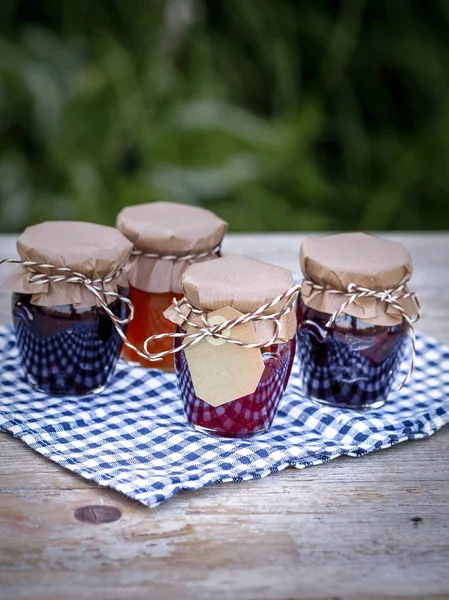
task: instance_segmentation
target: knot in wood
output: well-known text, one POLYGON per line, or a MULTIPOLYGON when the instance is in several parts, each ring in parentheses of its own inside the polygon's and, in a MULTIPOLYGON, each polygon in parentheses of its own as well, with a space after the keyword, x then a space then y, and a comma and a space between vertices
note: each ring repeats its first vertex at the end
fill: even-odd
POLYGON ((77 520, 84 522, 98 524, 108 523, 116 521, 121 518, 121 511, 115 507, 102 505, 89 505, 76 509, 74 515, 77 520))

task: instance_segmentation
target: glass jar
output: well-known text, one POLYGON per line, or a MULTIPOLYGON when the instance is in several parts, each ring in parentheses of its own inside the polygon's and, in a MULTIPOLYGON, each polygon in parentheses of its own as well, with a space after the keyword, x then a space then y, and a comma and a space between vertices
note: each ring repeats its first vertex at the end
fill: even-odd
MULTIPOLYGON (((130 298, 134 306, 134 318, 128 328, 127 338, 141 353, 146 339, 155 335, 174 332, 175 326, 163 317, 163 313, 170 305, 173 299, 181 299, 183 295, 181 282, 183 274, 188 267, 195 262, 212 260, 220 256, 219 249, 228 224, 211 212, 199 207, 169 202, 153 202, 145 204, 125 207, 117 217, 116 226, 134 245, 133 259, 128 266, 127 273, 129 282, 130 298)), ((174 370, 173 355, 168 355, 158 362, 151 362, 133 350, 125 346, 123 352, 123 358, 149 368, 154 368, 170 371, 174 370)), ((171 339, 161 339, 154 342, 152 347, 159 352, 171 349, 171 339)))
MULTIPOLYGON (((13 293, 12 311, 18 349, 27 380, 32 387, 39 391, 54 395, 85 395, 102 391, 114 371, 121 351, 122 342, 111 319, 101 307, 75 308, 71 305, 47 307, 39 306, 31 303, 31 294, 13 293)), ((117 300, 108 306, 112 313, 122 319, 126 316, 126 309, 121 301, 117 300)))
POLYGON ((405 322, 395 326, 375 326, 349 315, 338 316, 330 328, 325 327, 331 315, 307 307, 299 295, 297 303, 297 350, 303 389, 306 396, 321 403, 345 408, 360 409, 373 409, 381 407, 385 402, 395 382, 396 376, 407 346, 409 327, 405 322))
MULTIPOLYGON (((163 316, 163 312, 169 307, 174 297, 179 301, 183 295, 170 292, 164 293, 157 293, 142 291, 130 285, 129 291, 130 299, 134 306, 135 312, 134 318, 127 327, 127 340, 137 348, 142 349, 145 341, 149 336, 175 331, 175 326, 163 316)), ((146 367, 152 366, 147 359, 143 358, 132 349, 124 345, 123 352, 123 356, 125 360, 136 362, 146 367)), ((168 355, 160 361, 154 364, 153 367, 168 371, 174 371, 173 355, 168 355)), ((155 352, 162 352, 168 350, 172 347, 172 340, 165 338, 154 342, 152 346, 155 352)))
MULTIPOLYGON (((212 406, 196 396, 185 353, 181 350, 175 354, 175 369, 187 419, 196 430, 214 436, 228 438, 249 438, 269 431, 288 383, 295 354, 295 337, 287 342, 275 345, 261 349, 264 365, 264 371, 255 392, 217 407, 212 406)), ((175 338, 174 348, 179 347, 182 342, 180 338, 175 338)), ((177 332, 185 333, 183 329, 178 327, 177 332)))
POLYGON ((27 227, 17 240, 18 259, 7 259, 5 262, 18 265, 2 285, 14 292, 12 310, 19 354, 27 379, 32 386, 45 393, 61 395, 84 395, 102 390, 113 373, 121 348, 122 327, 129 319, 127 312, 128 303, 124 270, 134 246, 115 228, 78 221, 50 221, 27 227))

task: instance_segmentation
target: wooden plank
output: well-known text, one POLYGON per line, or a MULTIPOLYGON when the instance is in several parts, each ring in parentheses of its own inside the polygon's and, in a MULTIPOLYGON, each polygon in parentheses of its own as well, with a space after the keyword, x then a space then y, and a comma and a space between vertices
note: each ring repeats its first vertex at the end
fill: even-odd
POLYGON ((116 589, 114 598, 139 597, 144 585, 153 590, 165 590, 164 598, 234 598, 238 589, 238 598, 360 597, 368 593, 376 597, 399 594, 409 598, 447 593, 449 557, 446 483, 449 473, 449 464, 430 481, 426 474, 432 469, 436 452, 445 453, 449 450, 449 436, 442 432, 429 440, 407 444, 358 459, 343 458, 329 464, 299 472, 292 469, 261 481, 212 487, 199 493, 186 493, 150 511, 114 492, 95 487, 91 489, 45 489, 33 496, 28 489, 3 492, 0 497, 0 521, 2 533, 0 541, 0 579, 3 585, 10 585, 15 599, 28 597, 28 585, 22 594, 16 573, 26 573, 34 591, 41 589, 33 598, 48 598, 48 586, 57 584, 66 597, 101 597, 104 580, 116 589), (115 523, 97 526, 76 521, 73 515, 75 508, 88 504, 109 504, 121 509, 124 517, 115 523), (412 448, 427 448, 416 461, 412 448), (87 583, 90 595, 82 596, 87 583))
MULTIPOLYGON (((425 598, 449 596, 449 543, 448 478, 449 427, 429 439, 407 443, 359 459, 341 458, 324 465, 300 471, 290 469, 259 481, 214 486, 194 493, 184 492, 151 511, 111 490, 94 485, 54 464, 4 433, 0 437, 0 600, 95 598, 257 599, 330 598, 425 598), (95 525, 75 520, 75 508, 94 504, 119 507, 123 516, 114 523, 95 525)), ((390 235, 409 246, 415 262, 414 288, 420 293, 425 313, 419 328, 449 343, 449 272, 449 235, 390 235)), ((225 245, 225 252, 244 253, 291 268, 298 273, 297 254, 301 237, 295 234, 230 236, 225 245)), ((9 294, 0 292, 0 322, 10 322, 9 294)), ((14 237, 0 238, 0 257, 14 251, 14 237)))

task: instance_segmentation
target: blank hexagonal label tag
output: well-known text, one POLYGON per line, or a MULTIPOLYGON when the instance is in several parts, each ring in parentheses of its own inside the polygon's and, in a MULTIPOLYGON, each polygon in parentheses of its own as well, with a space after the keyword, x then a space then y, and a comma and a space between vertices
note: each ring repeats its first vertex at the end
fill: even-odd
MULTIPOLYGON (((256 390, 264 370, 264 364, 260 349, 245 348, 217 338, 208 337, 196 344, 185 349, 185 354, 190 371, 196 395, 202 400, 215 407, 222 405, 252 393, 256 390)), ((246 323, 223 332, 227 337, 251 344, 257 342, 255 331, 252 323, 246 323)), ((216 324, 239 317, 243 314, 229 306, 207 314, 208 323, 216 324)), ((187 327, 187 333, 199 331, 192 327, 187 327)), ((196 323, 201 323, 200 318, 192 320, 196 323)))

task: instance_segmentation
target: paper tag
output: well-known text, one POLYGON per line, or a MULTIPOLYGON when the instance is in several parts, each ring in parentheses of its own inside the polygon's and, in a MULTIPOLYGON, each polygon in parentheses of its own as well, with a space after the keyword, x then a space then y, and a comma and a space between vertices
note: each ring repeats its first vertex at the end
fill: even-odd
MULTIPOLYGON (((246 348, 230 343, 225 340, 208 337, 200 342, 185 349, 185 354, 189 367, 196 396, 212 406, 217 407, 252 393, 256 390, 264 370, 264 364, 260 349, 254 349, 246 348)), ((251 344, 257 342, 255 331, 252 323, 245 323, 222 333, 227 336, 251 344)), ((207 318, 209 323, 216 324, 239 317, 243 314, 231 307, 225 307, 209 314, 207 318)), ((198 332, 195 328, 187 327, 187 332, 198 332)), ((197 318, 193 321, 201 324, 201 319, 197 318)))

